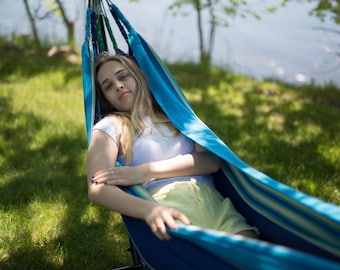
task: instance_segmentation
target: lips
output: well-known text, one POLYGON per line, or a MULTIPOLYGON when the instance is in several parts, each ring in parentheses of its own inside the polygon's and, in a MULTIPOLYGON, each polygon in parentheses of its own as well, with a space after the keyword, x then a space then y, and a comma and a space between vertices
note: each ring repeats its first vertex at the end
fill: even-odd
POLYGON ((131 92, 129 91, 124 91, 124 93, 123 91, 119 97, 119 101, 120 100, 125 97, 131 92))

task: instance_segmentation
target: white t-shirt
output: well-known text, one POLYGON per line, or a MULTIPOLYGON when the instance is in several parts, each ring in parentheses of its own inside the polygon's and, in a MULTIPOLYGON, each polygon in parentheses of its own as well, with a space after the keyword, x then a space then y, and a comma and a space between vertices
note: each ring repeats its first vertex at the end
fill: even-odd
MULTIPOLYGON (((123 165, 132 166, 136 166, 141 164, 155 161, 164 160, 187 154, 195 152, 195 144, 192 140, 180 133, 177 135, 173 135, 172 131, 164 124, 156 128, 150 118, 148 120, 150 127, 145 130, 144 133, 133 139, 132 146, 132 160, 128 164, 121 153, 118 155, 117 160, 123 165)), ((213 186, 212 175, 202 175, 200 176, 191 176, 171 178, 161 179, 152 179, 146 182, 143 186, 149 191, 161 185, 163 185, 177 181, 188 181, 193 178, 198 181, 204 182, 213 186)), ((116 131, 116 127, 120 125, 119 120, 116 118, 108 116, 100 120, 93 128, 93 130, 101 130, 114 140, 120 150, 120 139, 116 131)))

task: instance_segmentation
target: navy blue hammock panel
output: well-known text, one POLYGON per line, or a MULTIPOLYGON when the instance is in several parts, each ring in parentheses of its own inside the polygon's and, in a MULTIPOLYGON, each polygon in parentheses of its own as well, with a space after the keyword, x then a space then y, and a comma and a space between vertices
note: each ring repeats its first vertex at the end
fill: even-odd
MULTIPOLYGON (((133 246, 145 266, 149 269, 271 269, 340 269, 340 207, 300 192, 275 180, 245 163, 219 138, 196 115, 170 71, 154 50, 134 28, 116 6, 109 1, 90 1, 86 15, 86 32, 82 50, 83 84, 85 113, 88 142, 90 142, 92 126, 101 118, 100 108, 96 99, 93 72, 94 59, 102 51, 113 50, 117 53, 121 53, 112 30, 114 26, 126 48, 128 54, 132 55, 148 78, 153 95, 166 114, 179 131, 202 146, 220 157, 223 162, 219 171, 214 176, 216 185, 221 194, 230 198, 239 212, 246 218, 249 224, 258 228, 261 234, 261 240, 246 239, 240 236, 206 230, 193 226, 181 225, 177 231, 171 231, 172 241, 161 241, 156 238, 143 220, 122 216, 133 246)), ((125 188, 130 193, 145 199, 152 199, 142 186, 125 188)))

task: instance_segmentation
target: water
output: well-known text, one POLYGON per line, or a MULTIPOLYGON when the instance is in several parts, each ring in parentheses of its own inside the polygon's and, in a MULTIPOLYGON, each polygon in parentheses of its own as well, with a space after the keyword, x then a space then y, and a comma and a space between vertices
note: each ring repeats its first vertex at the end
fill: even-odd
MULTIPOLYGON (((339 26, 329 20, 322 22, 318 19, 307 14, 314 5, 309 3, 290 3, 273 14, 262 12, 265 6, 256 1, 250 1, 261 15, 262 19, 258 21, 251 18, 244 19, 238 18, 232 21, 227 28, 219 27, 217 31, 213 57, 213 63, 218 66, 230 68, 237 72, 253 76, 258 79, 273 77, 290 82, 299 83, 307 83, 312 80, 319 85, 330 81, 340 86, 340 41, 339 26)), ((196 61, 199 57, 198 38, 195 13, 188 9, 192 15, 185 17, 173 16, 167 7, 173 0, 140 0, 139 4, 131 3, 127 0, 117 4, 121 10, 140 34, 151 44, 161 57, 170 62, 179 61, 196 61)), ((24 34, 30 33, 29 23, 23 5, 22 1, 0 0, 0 33, 9 34, 13 33, 24 34)), ((39 30, 45 38, 51 42, 58 43, 64 42, 66 34, 60 19, 49 19, 39 24, 39 30)), ((83 39, 84 27, 84 1, 64 1, 71 18, 76 21, 77 41, 80 47, 83 39)), ((267 3, 278 2, 268 0, 267 3)))

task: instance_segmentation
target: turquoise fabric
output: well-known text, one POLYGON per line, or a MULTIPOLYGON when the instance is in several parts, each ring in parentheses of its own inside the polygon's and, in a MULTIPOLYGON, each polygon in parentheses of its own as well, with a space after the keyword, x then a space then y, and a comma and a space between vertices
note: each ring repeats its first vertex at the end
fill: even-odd
MULTIPOLYGON (((148 78, 152 92, 160 105, 174 125, 184 134, 204 147, 219 156, 223 161, 220 171, 215 175, 216 184, 223 195, 230 197, 238 211, 247 218, 251 225, 259 229, 263 240, 272 242, 272 244, 265 244, 259 241, 241 240, 232 236, 217 234, 197 228, 183 227, 176 231, 171 231, 175 238, 185 239, 200 248, 204 249, 218 258, 224 260, 228 266, 234 266, 239 269, 340 269, 340 207, 323 201, 298 191, 275 180, 245 163, 197 117, 176 81, 167 67, 148 43, 139 35, 118 8, 107 0, 111 12, 114 18, 127 42, 129 49, 148 78)), ((92 73, 93 59, 98 52, 98 48, 90 21, 96 17, 96 11, 90 8, 87 13, 86 36, 83 48, 83 68, 84 100, 88 141, 90 140, 92 126, 95 119, 96 104, 95 100, 92 73)), ((128 192, 146 199, 151 199, 148 193, 143 190, 141 186, 126 188, 128 192)), ((138 238, 134 231, 140 231, 136 227, 128 231, 132 239, 138 238)), ((137 246, 141 253, 146 254, 148 247, 137 246)), ((193 260, 195 260, 195 254, 188 254, 193 260)), ((165 258, 165 264, 163 269, 167 269, 167 263, 165 258)))
POLYGON ((93 64, 93 53, 91 41, 91 9, 87 9, 86 13, 85 38, 82 48, 82 70, 83 90, 84 100, 85 120, 88 143, 89 146, 91 136, 92 128, 94 120, 94 107, 95 103, 93 81, 93 74, 92 70, 93 64))
POLYGON ((209 231, 202 230, 193 226, 182 226, 177 230, 172 233, 177 237, 182 238, 190 241, 202 248, 214 254, 220 259, 235 266, 235 268, 240 269, 262 270, 265 269, 269 270, 286 269, 313 269, 317 270, 324 269, 338 269, 340 264, 307 254, 287 247, 271 244, 267 242, 253 240, 249 239, 245 240, 241 237, 236 235, 226 235, 209 231))

